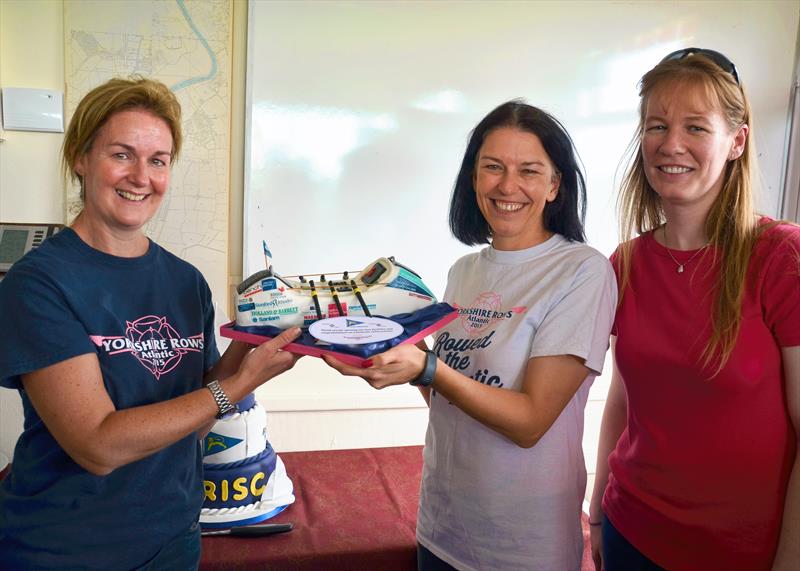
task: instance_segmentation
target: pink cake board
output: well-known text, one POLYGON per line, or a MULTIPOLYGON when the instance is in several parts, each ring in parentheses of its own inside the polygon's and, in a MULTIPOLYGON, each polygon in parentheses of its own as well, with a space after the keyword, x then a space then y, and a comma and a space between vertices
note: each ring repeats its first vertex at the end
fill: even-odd
MULTIPOLYGON (((296 343, 290 343, 282 348, 296 354, 317 357, 327 354, 345 363, 364 368, 368 360, 356 355, 328 350, 296 343)), ((260 345, 273 337, 238 331, 234 329, 235 320, 220 327, 220 336, 256 345, 260 345)), ((443 327, 458 317, 458 311, 453 311, 419 332, 405 340, 401 344, 410 343, 414 344, 443 327)))

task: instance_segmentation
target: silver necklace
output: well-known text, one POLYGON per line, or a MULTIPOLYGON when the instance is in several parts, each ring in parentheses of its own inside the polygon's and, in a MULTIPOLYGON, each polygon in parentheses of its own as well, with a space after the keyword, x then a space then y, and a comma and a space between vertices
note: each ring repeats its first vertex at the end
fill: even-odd
POLYGON ((684 273, 685 267, 689 263, 709 246, 711 242, 708 242, 702 247, 695 252, 689 259, 682 263, 681 263, 674 257, 669 248, 666 244, 667 243, 666 226, 664 226, 663 229, 665 248, 669 256, 677 266, 677 273, 684 273))

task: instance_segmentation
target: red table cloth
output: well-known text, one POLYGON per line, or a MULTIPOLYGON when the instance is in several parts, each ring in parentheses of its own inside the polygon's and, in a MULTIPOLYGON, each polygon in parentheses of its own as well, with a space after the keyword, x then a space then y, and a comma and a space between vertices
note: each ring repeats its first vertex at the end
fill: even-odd
POLYGON ((296 502, 266 523, 293 522, 294 528, 290 533, 256 538, 237 538, 222 536, 204 537, 200 571, 267 569, 271 571, 292 570, 361 570, 372 569, 409 571, 416 569, 415 525, 422 463, 422 446, 326 451, 279 453, 294 484, 296 502))
MULTIPOLYGON (((386 448, 280 453, 295 488, 296 502, 266 523, 292 522, 295 528, 289 533, 256 538, 238 538, 222 536, 204 537, 200 571, 268 569, 272 571, 317 571, 321 570, 354 571, 370 570, 393 571, 416 571, 415 527, 422 463, 422 446, 386 448)), ((582 571, 594 571, 589 557, 587 520, 583 517, 585 544, 582 571)))

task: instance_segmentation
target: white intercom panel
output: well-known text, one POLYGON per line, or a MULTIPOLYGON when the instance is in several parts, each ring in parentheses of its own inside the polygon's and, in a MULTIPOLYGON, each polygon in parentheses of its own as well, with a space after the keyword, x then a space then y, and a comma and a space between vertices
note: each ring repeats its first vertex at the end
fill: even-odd
POLYGON ((59 91, 43 89, 6 87, 2 89, 2 107, 3 129, 8 130, 55 132, 63 132, 63 94, 59 91))
POLYGON ((55 224, 34 224, 0 223, 0 280, 14 263, 28 252, 37 247, 47 238, 60 230, 63 225, 55 224))

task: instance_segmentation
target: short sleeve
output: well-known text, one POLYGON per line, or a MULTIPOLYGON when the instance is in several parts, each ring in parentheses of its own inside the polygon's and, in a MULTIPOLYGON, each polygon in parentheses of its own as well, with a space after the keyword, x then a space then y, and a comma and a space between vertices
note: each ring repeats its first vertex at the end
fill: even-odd
POLYGON ((202 282, 203 292, 204 322, 204 372, 209 370, 219 361, 220 356, 216 342, 215 317, 214 305, 212 301, 212 295, 209 287, 203 278, 202 282))
POLYGON ((456 273, 456 269, 458 262, 454 263, 448 271, 446 284, 445 291, 443 295, 442 300, 446 301, 450 300, 453 294, 453 290, 452 292, 454 282, 453 277, 454 273, 456 273))
POLYGON ((616 279, 611 265, 607 259, 598 254, 584 260, 564 294, 549 310, 536 331, 531 349, 531 357, 562 355, 574 355, 584 360, 586 366, 597 374, 601 374, 609 341, 609 336, 613 322, 617 297, 616 279))
POLYGON ((766 253, 770 258, 765 266, 761 291, 761 299, 764 321, 781 347, 800 346, 800 227, 785 225, 777 228, 780 237, 774 236, 767 240, 769 247, 759 249, 759 253, 766 253))
POLYGON ((82 354, 91 353, 95 351, 88 334, 81 322, 76 318, 58 285, 36 266, 18 263, 0 283, 0 313, 3 325, 0 329, 0 385, 10 388, 20 388, 19 376, 82 354))

